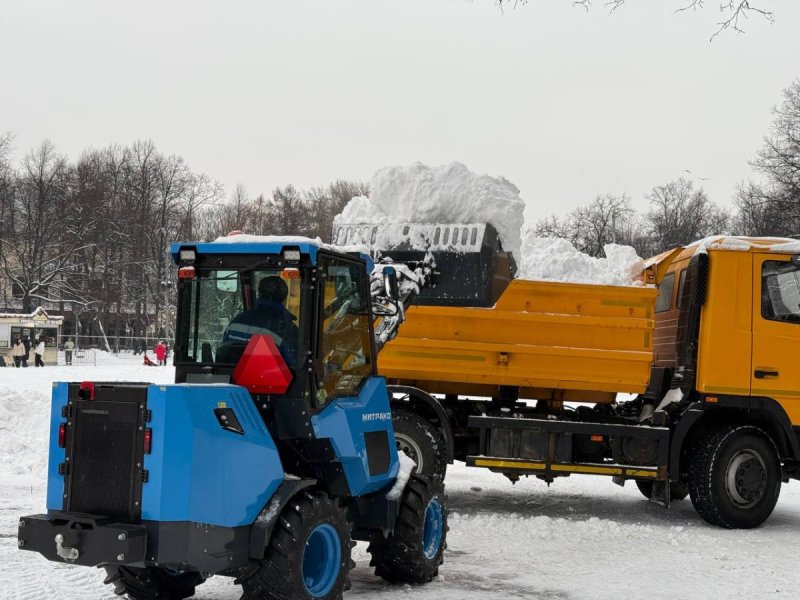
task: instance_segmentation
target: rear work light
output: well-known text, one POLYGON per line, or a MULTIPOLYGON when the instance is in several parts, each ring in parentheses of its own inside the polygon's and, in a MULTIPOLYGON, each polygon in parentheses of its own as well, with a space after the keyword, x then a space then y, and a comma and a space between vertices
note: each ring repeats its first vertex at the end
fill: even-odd
POLYGON ((288 262, 299 262, 301 258, 301 253, 299 248, 287 248, 283 250, 283 259, 288 262))
POLYGON ((194 262, 196 259, 196 253, 194 249, 181 249, 179 252, 179 260, 182 262, 194 262))
POLYGON ((145 454, 150 454, 152 449, 152 429, 147 427, 144 431, 144 441, 143 450, 145 454))
POLYGON ((66 440, 66 430, 67 424, 62 422, 59 426, 58 433, 58 448, 64 448, 66 440))

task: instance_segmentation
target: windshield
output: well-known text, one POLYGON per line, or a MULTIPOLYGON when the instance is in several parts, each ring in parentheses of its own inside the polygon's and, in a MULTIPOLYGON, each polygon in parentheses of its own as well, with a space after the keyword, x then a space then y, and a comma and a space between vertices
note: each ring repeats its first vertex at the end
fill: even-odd
POLYGON ((240 272, 228 270, 202 271, 189 284, 189 293, 182 307, 189 313, 184 328, 185 336, 179 361, 229 366, 237 363, 252 335, 269 335, 275 342, 288 366, 297 366, 300 354, 301 278, 298 269, 272 269, 240 272))

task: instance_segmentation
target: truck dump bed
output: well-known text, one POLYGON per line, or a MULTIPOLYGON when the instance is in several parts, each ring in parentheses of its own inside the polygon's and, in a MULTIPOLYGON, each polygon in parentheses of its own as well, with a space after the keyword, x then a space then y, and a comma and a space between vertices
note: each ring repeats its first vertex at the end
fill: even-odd
POLYGON ((657 294, 655 287, 630 287, 578 284, 515 279, 511 281, 493 307, 414 306, 409 309, 406 322, 397 338, 384 347, 378 364, 379 372, 393 383, 416 386, 433 393, 497 397, 509 391, 520 398, 556 401, 613 402, 616 393, 643 393, 648 386, 653 358, 654 305, 657 294))

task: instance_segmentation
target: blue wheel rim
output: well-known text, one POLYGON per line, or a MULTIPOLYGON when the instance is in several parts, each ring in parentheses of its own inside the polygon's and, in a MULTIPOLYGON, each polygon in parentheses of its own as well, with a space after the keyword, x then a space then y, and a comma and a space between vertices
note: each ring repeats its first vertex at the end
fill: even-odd
POLYGON ((443 528, 443 517, 441 504, 438 499, 434 498, 429 502, 425 512, 425 518, 423 532, 423 554, 428 559, 433 559, 439 551, 442 542, 443 528))
POLYGON ((336 529, 330 524, 321 524, 312 530, 305 544, 302 561, 302 577, 306 591, 313 597, 323 597, 332 589, 339 575, 341 558, 341 544, 339 535, 336 529))

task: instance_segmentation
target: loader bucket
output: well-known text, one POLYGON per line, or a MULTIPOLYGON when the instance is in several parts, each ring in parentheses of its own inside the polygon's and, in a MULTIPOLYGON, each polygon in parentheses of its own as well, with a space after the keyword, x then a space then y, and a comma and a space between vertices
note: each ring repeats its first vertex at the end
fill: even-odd
POLYGON ((396 262, 413 266, 424 261, 426 253, 432 253, 436 263, 434 283, 420 291, 415 303, 419 305, 489 307, 493 305, 516 274, 516 265, 511 253, 504 251, 497 230, 490 223, 446 224, 397 223, 367 224, 353 224, 337 223, 333 229, 333 243, 340 246, 355 245, 365 246, 374 258, 389 257, 396 262))

